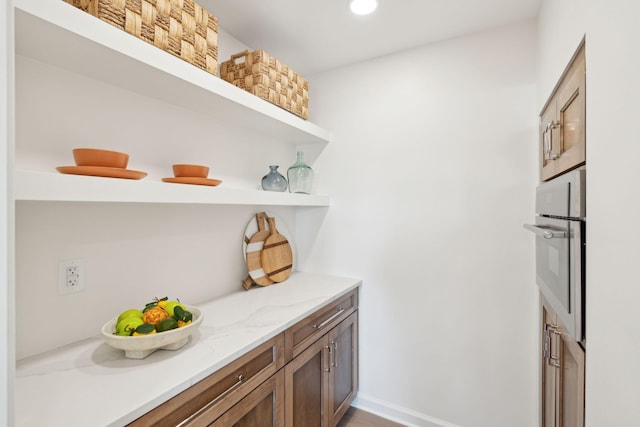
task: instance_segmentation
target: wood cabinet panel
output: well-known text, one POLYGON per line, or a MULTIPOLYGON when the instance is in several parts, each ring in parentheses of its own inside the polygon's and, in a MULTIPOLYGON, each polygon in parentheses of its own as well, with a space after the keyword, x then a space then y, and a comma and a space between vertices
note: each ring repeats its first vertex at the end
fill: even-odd
POLYGON ((348 316, 355 311, 358 305, 358 290, 356 289, 347 294, 292 326, 285 331, 285 357, 286 363, 301 353, 304 349, 342 321, 348 316))
POLYGON ((307 348, 285 367, 285 387, 287 391, 285 403, 285 426, 322 427, 326 425, 322 417, 327 411, 327 404, 328 383, 327 358, 328 350, 326 336, 325 339, 318 340, 307 348))
POLYGON ((144 426, 174 426, 189 418, 189 426, 207 425, 240 400, 251 390, 278 371, 284 364, 284 334, 279 334, 233 362, 206 378, 129 424, 133 427, 144 426))
POLYGON ((542 322, 541 333, 542 341, 541 345, 543 353, 541 360, 541 386, 542 394, 541 407, 542 411, 541 418, 541 427, 553 427, 556 423, 556 410, 557 368, 550 359, 552 350, 555 351, 555 346, 553 342, 556 338, 552 333, 549 326, 557 324, 557 319, 554 312, 549 310, 544 303, 542 306, 542 322))
POLYGON ((571 336, 559 320, 544 298, 542 296, 542 338, 541 419, 541 427, 584 427, 584 405, 585 401, 584 388, 585 364, 585 353, 581 346, 571 336))
POLYGON ((329 385, 329 408, 330 420, 329 425, 334 426, 344 415, 355 397, 358 387, 358 312, 356 311, 329 333, 330 366, 329 385))
POLYGON ((559 397, 558 395, 560 413, 559 418, 561 427, 580 427, 584 426, 585 382, 585 353, 578 343, 573 340, 566 329, 560 325, 561 331, 560 339, 562 340, 561 349, 559 373, 559 397))
POLYGON ((250 393, 237 404, 210 425, 212 427, 284 427, 284 372, 281 370, 250 393))
POLYGON ((307 426, 312 427, 335 426, 344 415, 355 397, 358 387, 358 315, 356 311, 294 358, 285 368, 285 386, 287 390, 285 410, 287 427, 307 426))
POLYGON ((585 50, 583 43, 576 53, 544 108, 540 116, 541 180, 545 181, 576 167, 583 165, 586 161, 586 83, 585 50))

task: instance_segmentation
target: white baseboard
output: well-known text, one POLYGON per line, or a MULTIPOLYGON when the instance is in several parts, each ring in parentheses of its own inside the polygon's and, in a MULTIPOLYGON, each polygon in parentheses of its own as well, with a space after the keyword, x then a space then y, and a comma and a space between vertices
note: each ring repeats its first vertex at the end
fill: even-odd
POLYGON ((351 405, 362 410, 392 421, 411 427, 460 427, 449 422, 425 415, 409 409, 360 393, 359 392, 356 398, 351 405))

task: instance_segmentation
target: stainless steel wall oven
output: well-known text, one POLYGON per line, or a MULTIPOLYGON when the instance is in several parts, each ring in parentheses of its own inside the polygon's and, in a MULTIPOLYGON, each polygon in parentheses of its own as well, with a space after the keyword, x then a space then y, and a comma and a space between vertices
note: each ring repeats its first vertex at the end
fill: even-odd
POLYGON ((585 332, 585 276, 586 244, 585 169, 581 168, 566 173, 538 186, 536 190, 536 215, 535 224, 525 224, 524 227, 534 232, 536 236, 535 260, 536 268, 536 281, 542 293, 571 335, 584 346, 586 345, 585 332))

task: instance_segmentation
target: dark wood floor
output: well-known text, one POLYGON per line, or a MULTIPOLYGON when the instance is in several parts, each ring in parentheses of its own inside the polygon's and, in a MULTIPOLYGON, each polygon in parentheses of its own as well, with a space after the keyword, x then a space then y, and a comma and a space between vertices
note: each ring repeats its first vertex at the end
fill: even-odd
POLYGON ((403 425, 388 420, 358 409, 350 407, 343 418, 337 426, 338 427, 403 427, 403 425))

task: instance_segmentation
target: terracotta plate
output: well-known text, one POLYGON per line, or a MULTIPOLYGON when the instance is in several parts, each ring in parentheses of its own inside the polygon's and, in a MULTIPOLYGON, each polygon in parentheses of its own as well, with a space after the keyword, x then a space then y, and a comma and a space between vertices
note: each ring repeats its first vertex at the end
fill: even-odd
POLYGON ((146 172, 117 168, 90 166, 61 166, 56 168, 60 172, 64 174, 68 174, 103 177, 118 178, 139 180, 147 176, 146 172))
POLYGON ((162 178, 163 183, 164 182, 174 183, 187 184, 197 185, 216 186, 223 182, 221 180, 205 178, 197 177, 172 177, 170 178, 162 178))

